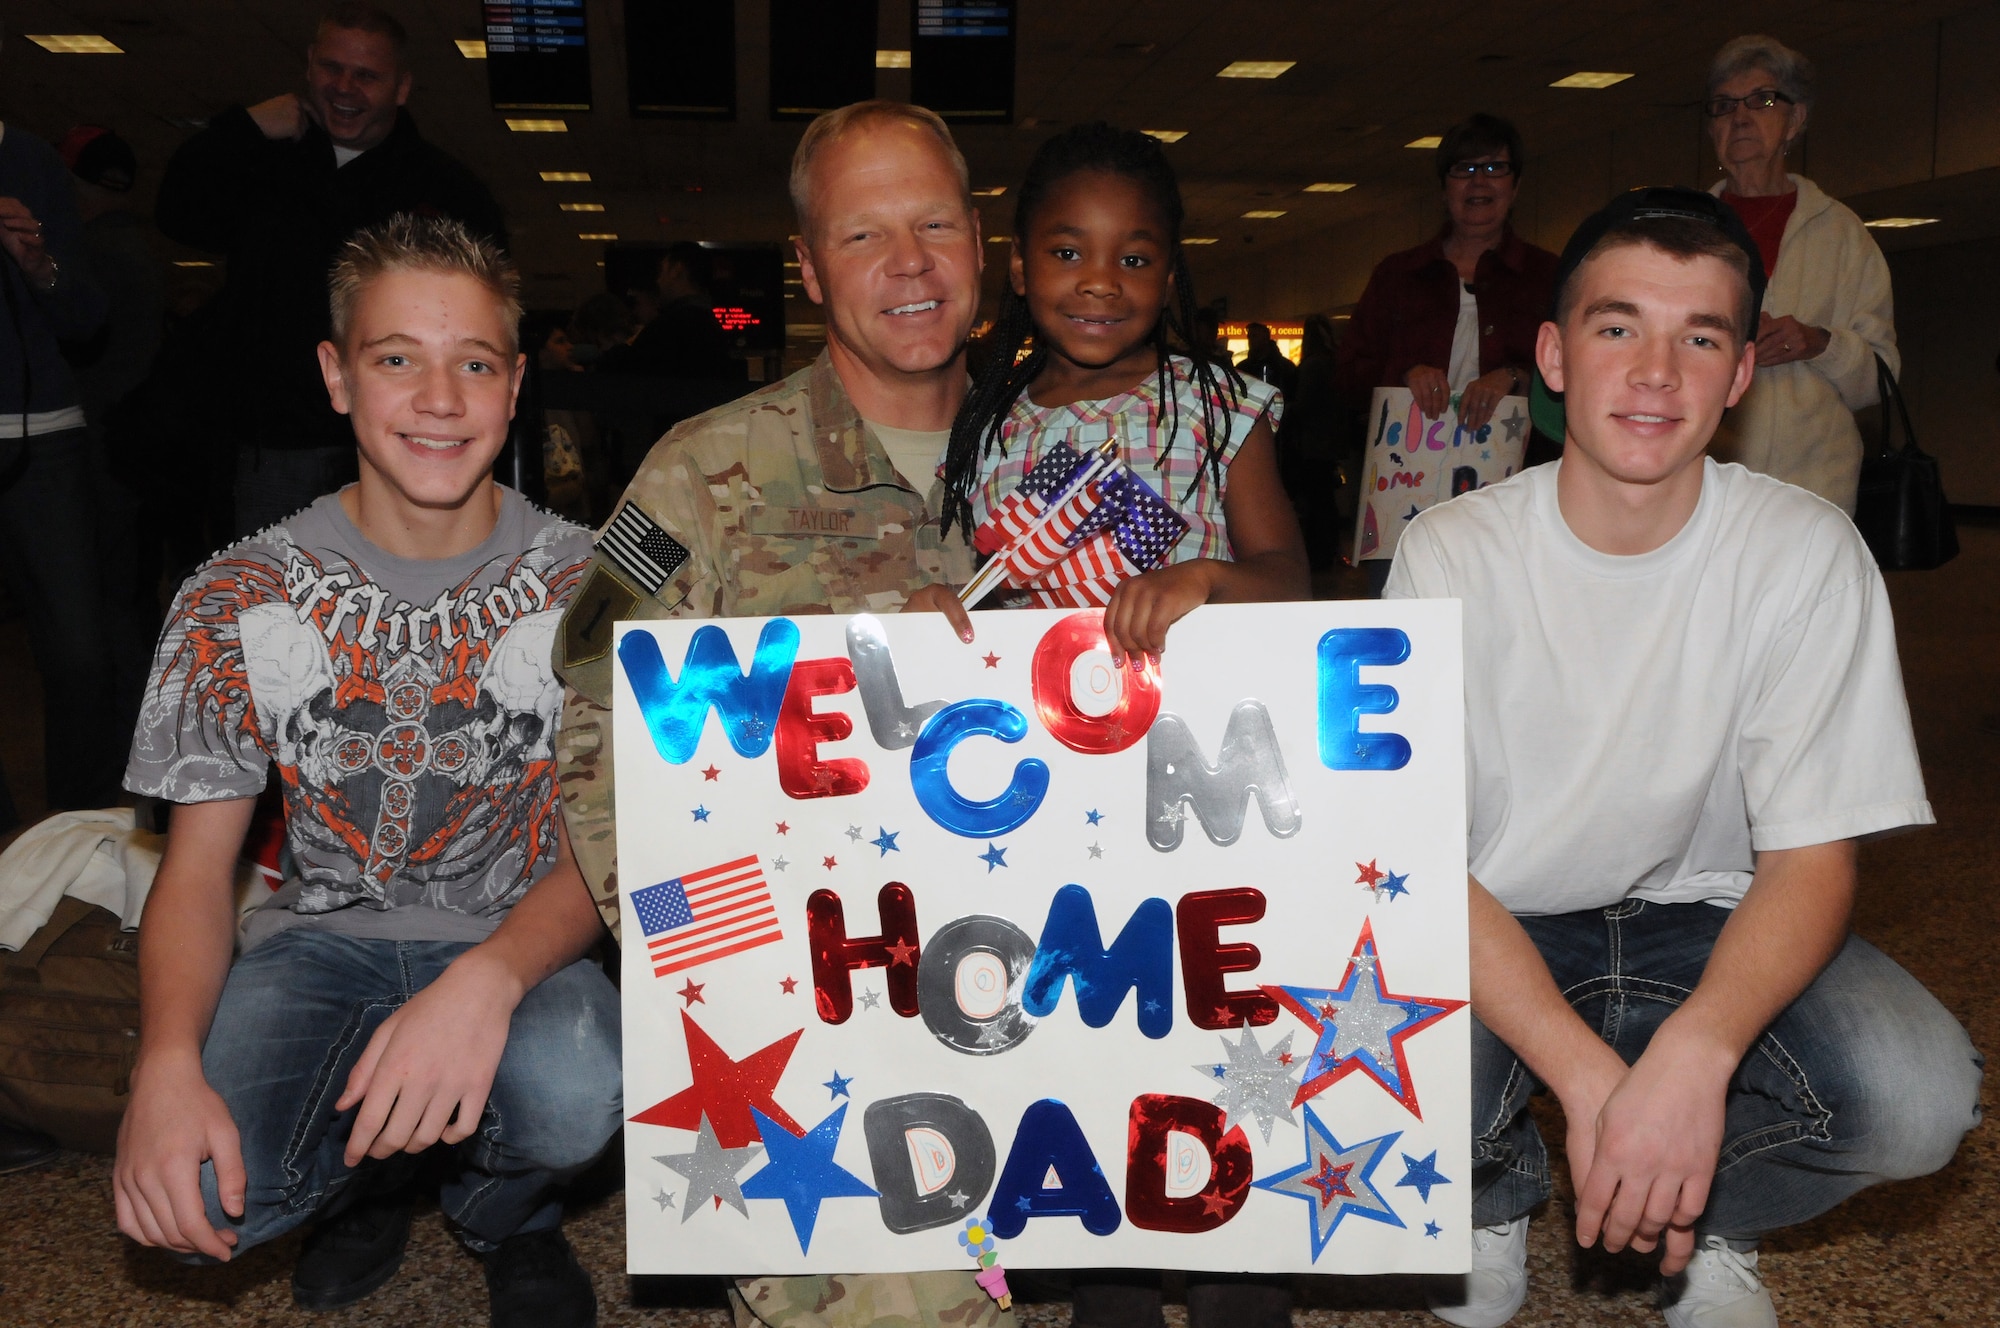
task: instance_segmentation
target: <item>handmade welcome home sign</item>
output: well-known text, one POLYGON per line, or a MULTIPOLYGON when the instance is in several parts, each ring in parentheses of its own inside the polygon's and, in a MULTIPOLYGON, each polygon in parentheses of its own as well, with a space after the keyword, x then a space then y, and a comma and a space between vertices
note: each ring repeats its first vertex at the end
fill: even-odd
POLYGON ((1508 478, 1521 469, 1532 425, 1526 396, 1503 396, 1489 423, 1476 430, 1463 429, 1458 419, 1459 394, 1453 393, 1443 417, 1423 416, 1408 388, 1379 388, 1374 391, 1368 418, 1369 431, 1353 548, 1356 560, 1392 559, 1404 525, 1422 511, 1459 494, 1508 478))
POLYGON ((962 644, 938 614, 623 623, 618 627, 615 732, 623 969, 629 1269, 642 1273, 769 1273, 1107 1265, 1344 1273, 1464 1271, 1470 1199, 1464 778, 1458 605, 1443 601, 1206 607, 1179 622, 1157 667, 1113 669, 1096 609, 975 613, 976 641, 962 644))

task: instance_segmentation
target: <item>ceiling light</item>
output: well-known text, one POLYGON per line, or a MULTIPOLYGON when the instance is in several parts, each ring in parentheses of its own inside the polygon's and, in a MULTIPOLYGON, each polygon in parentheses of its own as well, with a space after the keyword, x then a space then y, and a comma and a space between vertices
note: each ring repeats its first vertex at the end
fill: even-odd
POLYGON ((1263 220, 1280 218, 1287 214, 1284 210, 1276 210, 1260 209, 1247 211, 1240 215, 1245 219, 1254 219, 1263 220))
POLYGON ((1141 132, 1164 143, 1177 143, 1187 136, 1188 131, 1182 130, 1152 129, 1142 129, 1141 132))
POLYGON ((911 52, 907 50, 894 50, 878 49, 875 53, 875 67, 883 69, 906 69, 911 67, 911 52))
POLYGON ((1235 61, 1218 71, 1217 77, 1248 79, 1275 79, 1295 66, 1295 61, 1235 61))
POLYGON ((211 268, 217 265, 213 262, 208 260, 175 260, 173 266, 187 268, 211 268))
POLYGON ((563 202, 558 205, 562 211, 569 212, 592 213, 600 213, 605 211, 605 205, 594 202, 563 202))
POLYGON ((782 266, 787 269, 798 269, 801 264, 797 261, 785 261, 782 266))
POLYGON ((1887 217, 1867 221, 1863 224, 1869 228, 1900 229, 1935 224, 1942 219, 1934 217, 1887 217))
POLYGON ((1011 243, 1012 237, 1004 235, 990 235, 985 237, 986 243, 1011 243))
POLYGON ((618 240, 619 236, 615 233, 599 232, 591 232, 587 233, 578 233, 578 239, 585 241, 593 241, 612 242, 618 240))
POLYGON ((519 133, 556 133, 567 132, 568 127, 564 119, 528 119, 506 118, 505 123, 509 130, 519 133))
POLYGON ((1181 242, 1184 246, 1197 245, 1211 245, 1219 242, 1218 237, 1205 237, 1187 236, 1182 238, 1181 242))
POLYGON ((486 42, 481 39, 458 39, 453 42, 463 57, 470 60, 482 60, 488 58, 486 42))
POLYGON ((28 34, 26 39, 52 53, 63 54, 111 54, 124 53, 121 48, 99 34, 28 34))
POLYGON ((802 279, 786 278, 783 284, 787 286, 797 286, 802 287, 803 284, 802 279))
POLYGON ((1414 139, 1405 144, 1406 148, 1430 150, 1440 147, 1442 143, 1442 137, 1438 135, 1429 135, 1414 139))
POLYGON ((974 197, 996 197, 1004 195, 1006 191, 1006 186, 998 186, 987 189, 970 191, 974 197))
POLYGON ((1357 186, 1351 182, 1315 182, 1304 187, 1304 192, 1321 193, 1339 193, 1349 191, 1357 186))
POLYGON ((1558 88, 1600 89, 1609 87, 1634 77, 1632 73, 1589 71, 1580 71, 1553 82, 1548 86, 1558 88))
POLYGON ((591 181, 591 173, 584 171, 543 171, 539 173, 541 181, 551 183, 586 183, 591 181))

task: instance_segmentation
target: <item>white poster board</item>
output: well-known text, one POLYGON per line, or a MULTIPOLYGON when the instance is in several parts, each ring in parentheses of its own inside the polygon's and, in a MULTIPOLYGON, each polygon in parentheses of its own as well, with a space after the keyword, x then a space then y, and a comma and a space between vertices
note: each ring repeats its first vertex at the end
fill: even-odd
POLYGON ((1503 396, 1488 424, 1475 431, 1464 429, 1458 421, 1456 392, 1442 417, 1423 416, 1408 388, 1376 388, 1368 417, 1368 436, 1354 539, 1355 561, 1392 559, 1404 525, 1420 512, 1451 497, 1506 479, 1521 470, 1532 426, 1527 396, 1503 396))
POLYGON ((991 1227, 1002 1265, 1375 1273, 1464 1271, 1470 1211, 1465 822, 1459 605, 1403 601, 1206 607, 1177 624, 1158 668, 1112 670, 1097 610, 981 612, 969 646, 937 614, 622 623, 617 630, 615 718, 630 1272, 746 1274, 974 1269, 961 1237, 974 1218, 991 1227))

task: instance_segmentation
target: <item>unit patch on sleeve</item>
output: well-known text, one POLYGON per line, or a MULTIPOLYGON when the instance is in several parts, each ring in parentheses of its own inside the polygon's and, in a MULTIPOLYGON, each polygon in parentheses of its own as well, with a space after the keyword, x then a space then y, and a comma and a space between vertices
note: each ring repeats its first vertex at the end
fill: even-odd
POLYGON ((660 588, 689 558, 689 551, 633 503, 627 501, 596 540, 596 549, 649 594, 656 594, 660 588))

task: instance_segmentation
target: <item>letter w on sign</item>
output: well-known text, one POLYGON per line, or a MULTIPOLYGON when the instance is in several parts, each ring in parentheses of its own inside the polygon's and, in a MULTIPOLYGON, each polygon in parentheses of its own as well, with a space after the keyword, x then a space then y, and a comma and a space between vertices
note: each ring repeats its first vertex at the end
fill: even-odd
POLYGON ((752 855, 635 891, 630 897, 646 938, 656 978, 783 939, 778 920, 757 856, 752 855))

